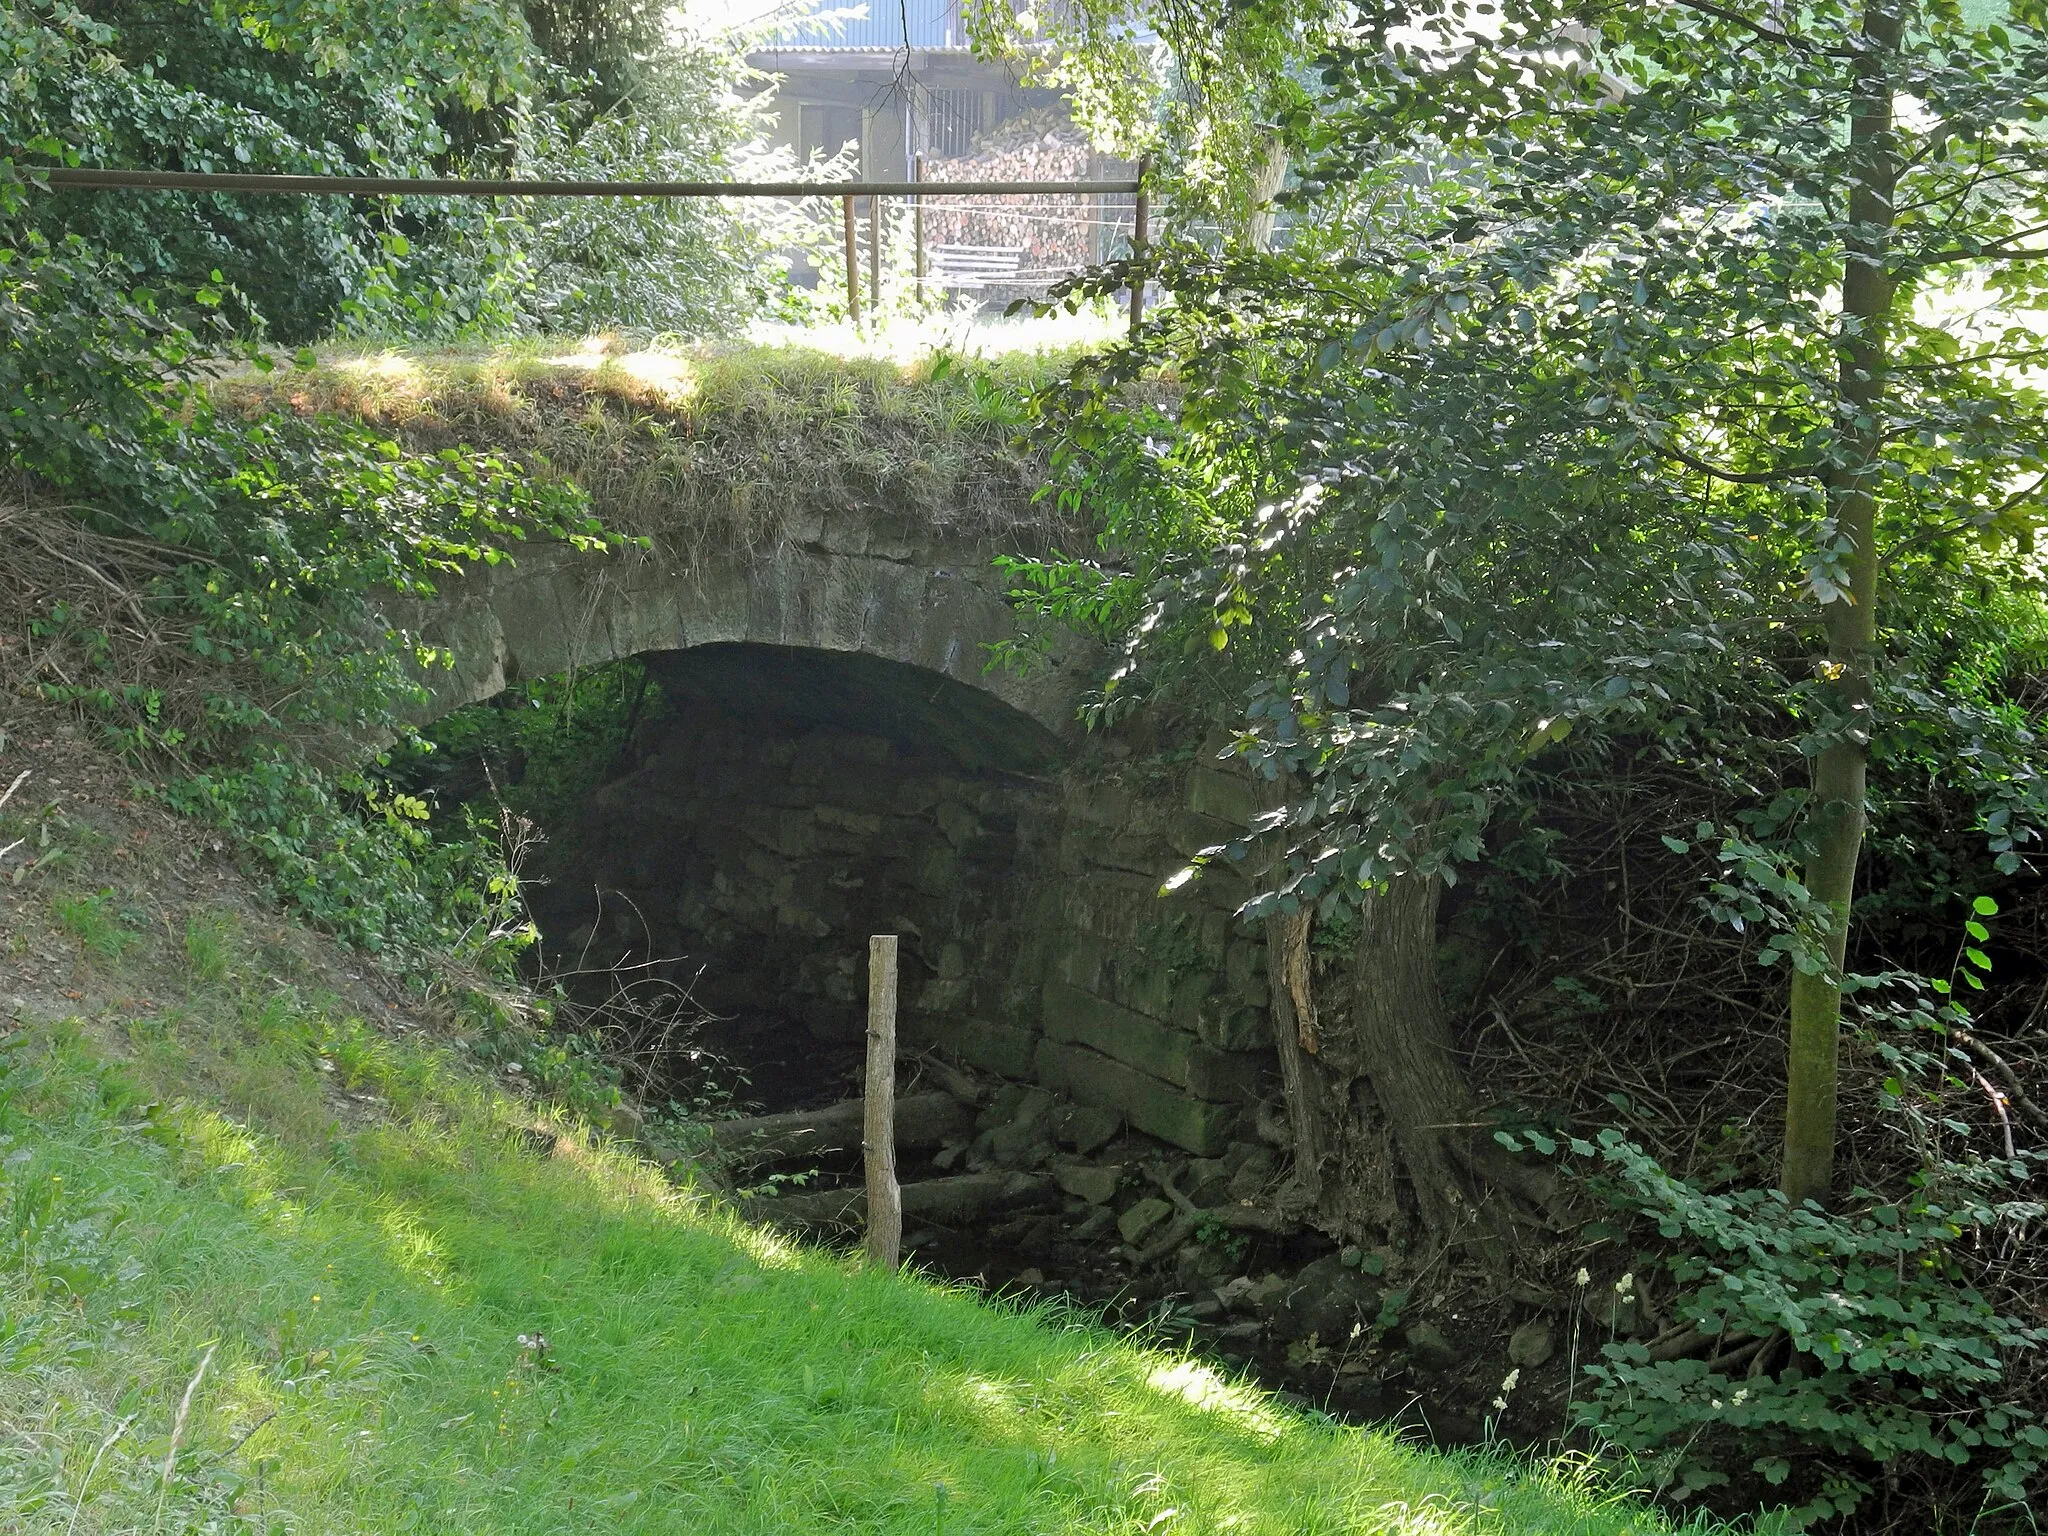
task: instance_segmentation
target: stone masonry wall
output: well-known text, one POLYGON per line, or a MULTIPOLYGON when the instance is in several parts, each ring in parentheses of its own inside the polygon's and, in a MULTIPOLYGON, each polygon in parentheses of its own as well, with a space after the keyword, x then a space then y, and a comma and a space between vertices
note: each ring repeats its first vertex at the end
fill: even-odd
POLYGON ((1250 783, 1200 753, 1176 763, 1147 754, 1145 742, 1097 738, 1050 761, 1035 738, 1006 742, 997 723, 953 730, 947 696, 923 697, 931 676, 912 668, 854 678, 802 658, 733 656, 715 670, 662 672, 670 711, 640 735, 637 763, 599 792, 538 902, 550 945, 607 962, 628 951, 689 957, 701 1003, 728 1018, 743 1048, 754 1031, 782 1042, 776 1059, 856 1061, 864 1023, 866 935, 901 934, 903 1041, 1122 1115, 1132 1128, 1203 1156, 1250 1137, 1249 1113, 1260 1097, 1275 1096, 1262 945, 1230 915, 1244 891, 1226 867, 1162 899, 1159 886, 1194 850, 1232 835, 1250 811, 1250 783))

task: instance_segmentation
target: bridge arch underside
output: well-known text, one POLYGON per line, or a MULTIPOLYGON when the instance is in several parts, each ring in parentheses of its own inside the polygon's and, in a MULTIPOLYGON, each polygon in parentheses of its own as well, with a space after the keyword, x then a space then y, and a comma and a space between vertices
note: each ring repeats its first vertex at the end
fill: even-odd
POLYGON ((989 647, 1020 638, 992 543, 865 516, 815 519, 775 549, 713 552, 683 563, 656 550, 598 554, 545 546, 470 572, 392 615, 453 660, 432 672, 421 721, 500 695, 509 684, 641 656, 661 685, 662 709, 637 730, 626 759, 569 825, 553 827, 532 901, 552 959, 573 968, 655 960, 697 981, 698 999, 726 1020, 708 1038, 753 1074, 755 1096, 781 1108, 839 1097, 861 1056, 868 934, 902 936, 901 1037, 1111 1116, 1118 1123, 1201 1156, 1215 1156, 1256 1129, 1250 1106, 1275 1094, 1262 943, 1231 915, 1247 894, 1241 871, 1221 863, 1162 902, 1159 885, 1191 852, 1237 835, 1255 808, 1249 778, 1217 761, 1221 740, 1192 756, 1148 737, 1142 721, 1084 739, 1074 708, 1102 659, 1084 640, 1057 634, 1038 664, 1021 672, 988 668, 989 647))
POLYGON ((656 964, 693 983, 696 1001, 717 1017, 704 1042, 749 1075, 749 1095, 776 1107, 828 1101, 855 1091, 864 1033, 867 935, 883 931, 901 935, 901 1031, 908 1044, 957 1044, 985 1057, 1035 1019, 1046 962, 1042 906, 1051 895, 1061 809, 1057 773, 1066 748, 1048 728, 986 690, 919 666, 862 653, 739 641, 644 653, 662 705, 638 732, 618 775, 595 792, 573 825, 553 831, 546 878, 530 895, 550 959, 566 970, 656 964))

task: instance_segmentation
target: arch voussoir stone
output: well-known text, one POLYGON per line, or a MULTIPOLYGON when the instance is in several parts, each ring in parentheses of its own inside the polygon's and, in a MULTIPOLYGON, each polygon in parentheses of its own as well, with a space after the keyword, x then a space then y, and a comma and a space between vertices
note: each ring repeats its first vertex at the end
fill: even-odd
POLYGON ((988 667, 990 644, 1019 637, 1016 615, 1004 597, 991 550, 954 545, 909 552, 870 540, 725 552, 688 569, 655 552, 582 552, 563 546, 532 547, 495 566, 479 566, 443 584, 435 597, 406 605, 396 617, 449 658, 426 678, 432 700, 419 711, 418 723, 492 696, 515 682, 641 654, 725 643, 756 643, 833 652, 855 652, 918 667, 990 694, 1062 739, 1074 735, 1076 704, 1095 658, 1091 646, 1063 635, 1045 660, 1025 675, 988 667))

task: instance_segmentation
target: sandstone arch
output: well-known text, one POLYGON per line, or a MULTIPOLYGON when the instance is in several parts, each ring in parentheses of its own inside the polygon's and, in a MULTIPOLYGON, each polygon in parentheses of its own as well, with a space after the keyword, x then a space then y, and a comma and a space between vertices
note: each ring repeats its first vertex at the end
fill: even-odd
POLYGON ((905 1036, 1016 1080, 1037 1083, 1188 1151, 1211 1156, 1251 1137, 1250 1104, 1271 1090, 1262 947, 1233 923, 1241 878, 1225 868, 1162 902, 1159 883, 1188 852, 1242 827, 1251 791, 1205 753, 1157 763, 1128 743, 1082 740, 1075 709, 1098 655, 1070 636, 1025 675, 987 670, 987 645, 1019 635, 992 540, 848 521, 768 549, 731 548, 691 561, 664 550, 595 554, 542 546, 452 581, 403 619, 455 662, 433 672, 422 721, 493 696, 517 681, 644 655, 670 698, 727 718, 721 747, 672 734, 592 796, 591 879, 552 888, 552 929, 582 945, 607 922, 654 950, 767 959, 756 985, 734 964, 740 994, 775 992, 817 1046, 848 1042, 855 1023, 854 942, 869 930, 905 933, 905 1036), (955 761, 902 768, 903 796, 877 781, 936 738, 955 761), (576 908, 598 886, 621 895, 600 913, 576 908), (990 783, 931 787, 955 772, 990 783))
POLYGON ((1056 740, 1077 735, 1075 709, 1093 657, 1071 636, 1025 675, 988 667, 988 645, 1020 633, 988 547, 934 537, 923 546, 861 530, 850 539, 725 551, 691 565, 660 551, 585 553, 554 545, 522 550, 513 561, 473 569, 404 616, 425 640, 448 651, 453 667, 433 669, 426 680, 433 697, 419 721, 492 697, 514 682, 636 655, 734 643, 861 654, 922 669, 982 693, 1030 719, 1056 740))

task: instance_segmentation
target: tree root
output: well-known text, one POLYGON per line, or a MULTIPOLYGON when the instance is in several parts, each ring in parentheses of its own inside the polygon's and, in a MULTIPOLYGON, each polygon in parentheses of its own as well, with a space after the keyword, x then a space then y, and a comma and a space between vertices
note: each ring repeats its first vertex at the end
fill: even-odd
POLYGON ((1147 1165, 1143 1171, 1176 1207, 1177 1214, 1153 1241, 1134 1251, 1139 1264, 1155 1263, 1180 1247, 1200 1228, 1207 1225, 1235 1230, 1287 1234, 1301 1230, 1301 1222, 1279 1211, 1253 1205, 1199 1207, 1176 1187, 1170 1174, 1155 1166, 1147 1165))

